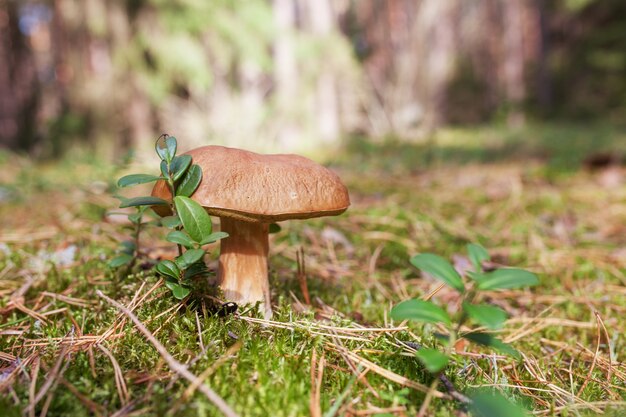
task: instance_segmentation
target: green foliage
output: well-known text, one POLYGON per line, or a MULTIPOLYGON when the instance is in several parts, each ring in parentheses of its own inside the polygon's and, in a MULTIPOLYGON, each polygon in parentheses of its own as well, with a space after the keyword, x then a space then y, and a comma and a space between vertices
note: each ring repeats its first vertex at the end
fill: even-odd
POLYGON ((143 225, 143 216, 148 211, 148 207, 145 205, 133 204, 134 199, 128 199, 124 197, 118 196, 117 197, 121 202, 120 207, 135 207, 136 211, 127 215, 128 219, 132 225, 133 240, 122 241, 118 248, 118 255, 114 257, 108 262, 108 266, 115 269, 124 266, 132 266, 139 254, 140 249, 139 244, 139 238, 143 225))
POLYGON ((210 218, 202 206, 187 197, 178 196, 174 198, 175 206, 184 228, 192 239, 197 242, 201 242, 206 238, 212 234, 212 223, 210 218))
POLYGON ((177 146, 177 141, 175 137, 164 134, 159 137, 155 143, 155 151, 162 161, 166 161, 166 163, 170 163, 176 154, 177 146))
POLYGON ((117 184, 119 188, 121 188, 139 184, 148 183, 156 181, 161 179, 165 179, 164 177, 151 175, 147 174, 132 174, 123 177, 119 179, 117 184))
POLYGON ((504 354, 509 355, 517 359, 521 357, 518 351, 513 348, 509 345, 503 342, 491 334, 482 332, 471 332, 467 333, 461 334, 461 337, 480 345, 490 347, 499 352, 504 354))
POLYGON ((189 237, 187 233, 178 230, 174 230, 167 235, 166 238, 167 241, 183 246, 189 249, 194 247, 195 241, 189 237))
POLYGON ((501 328, 507 317, 506 312, 498 307, 485 304, 473 304, 465 302, 463 305, 463 309, 469 318, 481 325, 494 330, 501 328))
POLYGON ((192 159, 190 155, 182 155, 174 157, 169 165, 168 170, 169 170, 169 174, 174 181, 178 181, 186 172, 190 165, 192 159))
MULTIPOLYGON (((411 264, 458 291, 461 295, 462 309, 452 319, 445 310, 432 302, 414 299, 401 302, 392 308, 391 317, 396 320, 410 320, 425 323, 433 323, 445 327, 448 333, 444 337, 444 350, 420 348, 415 355, 428 371, 434 374, 442 373, 452 357, 454 344, 460 338, 492 349, 499 352, 520 359, 519 352, 491 334, 480 331, 460 332, 461 327, 470 321, 493 330, 501 328, 507 317, 506 312, 498 307, 476 301, 480 291, 519 288, 538 284, 538 278, 532 273, 521 269, 505 268, 486 273, 483 272, 483 262, 490 260, 487 250, 476 244, 468 244, 467 249, 468 257, 475 268, 467 274, 470 279, 464 282, 463 278, 447 260, 434 254, 420 254, 411 258, 411 264)), ((512 404, 502 397, 492 396, 480 396, 475 399, 476 415, 495 416, 506 415, 525 416, 525 412, 512 404)))
POLYGON ((498 393, 484 390, 472 395, 472 403, 470 407, 472 414, 476 417, 493 417, 497 416, 516 417, 528 417, 531 415, 520 407, 514 404, 498 393))
POLYGON ((119 255, 118 255, 111 259, 108 263, 109 266, 113 268, 117 268, 131 263, 133 259, 133 257, 131 254, 123 253, 119 255))
POLYGON ((449 357, 445 354, 436 349, 423 348, 416 351, 416 356, 429 372, 433 373, 437 373, 443 370, 447 365, 449 361, 449 357))
POLYGON ((135 207, 142 206, 167 205, 169 203, 162 199, 156 197, 148 196, 143 196, 141 197, 137 197, 128 199, 119 206, 121 208, 135 207))
POLYGON ((482 266, 483 262, 491 260, 488 252, 485 248, 478 244, 470 243, 467 247, 468 256, 472 263, 476 271, 482 270, 482 266))
POLYGON ((174 261, 162 260, 155 267, 156 272, 165 278, 166 287, 170 289, 175 298, 182 299, 188 296, 191 290, 189 279, 206 272, 206 267, 202 259, 206 253, 202 246, 229 236, 224 232, 212 233, 212 221, 202 206, 189 198, 196 190, 202 179, 202 169, 193 163, 190 155, 176 155, 177 141, 175 137, 164 134, 158 138, 155 144, 155 150, 160 159, 160 169, 162 176, 157 176, 146 174, 133 174, 122 177, 118 182, 119 188, 156 181, 165 181, 174 197, 171 202, 152 196, 143 196, 131 198, 120 197, 121 203, 120 208, 137 207, 137 212, 128 216, 132 223, 136 225, 135 241, 133 247, 112 259, 108 264, 113 268, 132 263, 138 255, 139 235, 142 224, 141 218, 148 206, 159 205, 168 205, 173 215, 162 218, 160 224, 173 230, 166 236, 166 240, 178 245, 179 255, 174 261))
POLYGON ((407 319, 412 320, 429 323, 442 323, 448 325, 452 324, 450 318, 446 311, 440 307, 430 302, 414 299, 402 302, 394 307, 391 312, 391 317, 396 320, 403 320, 407 319))
POLYGON ((177 216, 168 216, 161 218, 161 225, 170 229, 175 228, 182 226, 182 222, 181 222, 179 217, 177 216))
POLYGON ((201 168, 197 165, 192 165, 182 180, 176 191, 176 195, 179 196, 189 197, 196 190, 200 183, 202 179, 202 172, 201 168))
POLYGON ((437 255, 431 254, 420 254, 411 258, 410 262, 419 269, 429 274, 460 292, 464 292, 464 285, 460 275, 448 261, 437 255))
POLYGON ((168 260, 161 260, 156 266, 156 270, 160 275, 178 280, 180 278, 181 272, 178 266, 175 262, 168 260))
POLYGON ((512 268, 504 268, 483 274, 473 274, 472 278, 478 282, 478 290, 486 290, 511 289, 537 285, 539 281, 536 275, 528 271, 512 268))

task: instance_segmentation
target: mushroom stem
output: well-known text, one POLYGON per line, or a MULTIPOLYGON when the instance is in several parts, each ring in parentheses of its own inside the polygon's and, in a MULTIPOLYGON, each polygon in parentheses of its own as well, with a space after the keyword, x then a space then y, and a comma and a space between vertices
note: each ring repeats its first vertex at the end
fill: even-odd
POLYGON ((264 313, 267 319, 271 314, 268 273, 268 263, 267 259, 269 247, 268 238, 268 224, 251 222, 221 217, 221 231, 226 232, 230 235, 221 241, 218 275, 218 280, 227 300, 241 304, 261 302, 264 304, 264 313))

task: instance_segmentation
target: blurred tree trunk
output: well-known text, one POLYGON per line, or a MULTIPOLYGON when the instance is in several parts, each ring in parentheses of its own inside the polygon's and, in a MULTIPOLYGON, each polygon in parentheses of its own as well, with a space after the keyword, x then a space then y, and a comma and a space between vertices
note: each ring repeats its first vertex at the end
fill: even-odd
POLYGON ((547 9, 546 4, 546 0, 534 0, 538 21, 539 34, 538 41, 538 48, 537 79, 536 83, 537 91, 536 93, 541 112, 546 115, 550 112, 552 105, 552 86, 548 64, 548 59, 550 52, 548 21, 547 9))
POLYGON ((456 59, 458 53, 455 34, 456 23, 454 13, 458 4, 458 0, 424 0, 421 5, 418 20, 415 25, 416 30, 415 39, 420 40, 416 50, 417 56, 423 60, 423 73, 420 81, 423 93, 423 101, 425 105, 425 115, 422 123, 426 133, 430 134, 445 121, 447 87, 454 74, 456 59))
MULTIPOLYGON (((316 89, 316 93, 317 129, 319 133, 321 141, 327 143, 336 141, 340 136, 339 113, 339 102, 337 94, 337 90, 336 79, 332 69, 322 65, 321 71, 318 75, 316 89)), ((330 0, 307 0, 307 7, 312 33, 323 42, 328 42, 331 34, 336 24, 330 0)), ((320 56, 321 62, 330 62, 331 57, 327 57, 323 51, 320 56)))
POLYGON ((278 140, 280 145, 289 149, 296 148, 299 137, 299 130, 290 116, 291 110, 297 97, 298 87, 298 75, 294 44, 296 5, 295 0, 273 0, 272 5, 277 34, 273 45, 274 69, 274 85, 277 108, 279 113, 284 115, 284 123, 279 127, 278 140))
POLYGON ((19 16, 18 11, 18 3, 10 1, 0 1, 0 59, 2 63, 0 67, 0 145, 16 149, 27 150, 33 146, 37 139, 36 123, 39 106, 39 86, 33 54, 26 37, 21 34, 18 25, 19 16))
POLYGON ((375 2, 354 2, 356 24, 364 32, 358 35, 362 44, 364 67, 373 88, 373 96, 369 108, 369 119, 376 121, 382 134, 392 133, 404 137, 428 134, 444 121, 446 108, 446 88, 454 73, 458 51, 456 40, 456 21, 455 8, 459 7, 458 0, 423 0, 419 2, 408 0, 386 0, 375 2), (376 103, 380 103, 382 111, 377 111, 376 103), (388 131, 383 131, 386 124, 388 131))
POLYGON ((522 0, 509 0, 502 2, 504 8, 503 13, 503 66, 502 68, 505 96, 509 108, 509 112, 507 121, 510 126, 517 127, 525 123, 525 116, 522 107, 526 94, 524 71, 525 63, 524 44, 523 9, 522 0))

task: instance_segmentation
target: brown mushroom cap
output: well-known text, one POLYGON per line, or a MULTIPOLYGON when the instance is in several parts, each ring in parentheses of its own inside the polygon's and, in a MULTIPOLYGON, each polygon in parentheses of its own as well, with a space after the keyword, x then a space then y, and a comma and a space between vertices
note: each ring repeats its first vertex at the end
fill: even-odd
MULTIPOLYGON (((301 219, 337 215, 345 211, 350 204, 348 190, 336 174, 324 167, 302 156, 281 154, 271 155, 262 155, 248 151, 218 146, 204 146, 187 152, 192 158, 193 163, 201 167, 203 174, 201 183, 191 198, 203 206, 209 214, 221 217, 229 217, 247 221, 268 223, 291 219, 301 219)), ((171 199, 171 192, 164 181, 158 181, 151 194, 167 200, 171 199)))

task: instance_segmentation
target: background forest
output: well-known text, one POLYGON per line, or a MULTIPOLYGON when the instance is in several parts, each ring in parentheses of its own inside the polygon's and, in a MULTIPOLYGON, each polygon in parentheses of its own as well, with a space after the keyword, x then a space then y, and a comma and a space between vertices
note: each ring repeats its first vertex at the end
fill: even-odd
POLYGON ((59 155, 68 146, 81 142, 91 146, 151 144, 161 132, 174 132, 192 146, 209 141, 260 150, 307 151, 334 143, 349 135, 374 138, 391 137, 412 140, 426 139, 441 125, 465 125, 496 121, 518 128, 530 119, 568 119, 584 122, 596 118, 618 122, 626 115, 626 2, 619 0, 378 0, 251 0, 240 2, 229 0, 1 0, 0 11, 0 144, 41 156, 59 155))
MULTIPOLYGON (((626 410, 626 0, 0 0, 0 416, 103 417, 173 416, 382 417, 624 417, 626 410), (221 245, 247 227, 211 218, 197 203, 200 189, 237 164, 181 154, 210 143, 266 153, 302 153, 338 175, 343 204, 322 214, 345 212, 333 217, 295 219, 263 225, 264 252, 257 268, 269 286, 262 289, 267 315, 219 290, 221 245), (169 203, 150 197, 152 182, 165 178, 173 195, 172 216, 158 217, 149 206, 169 203)), ((299 185, 331 195, 317 176, 297 176, 299 185)), ((252 177, 287 194, 288 186, 277 186, 260 170, 252 177)), ((255 195, 271 200, 253 181, 240 200, 255 195)), ((244 183, 240 175, 224 176, 230 186, 244 183)))

